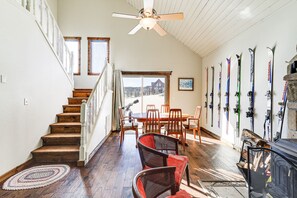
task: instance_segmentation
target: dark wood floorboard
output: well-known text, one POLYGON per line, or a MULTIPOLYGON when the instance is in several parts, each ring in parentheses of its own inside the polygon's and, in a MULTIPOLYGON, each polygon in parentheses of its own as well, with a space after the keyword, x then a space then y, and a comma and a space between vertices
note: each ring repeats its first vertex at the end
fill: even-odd
MULTIPOLYGON (((37 197, 50 198, 100 198, 104 197, 119 198, 126 198, 132 197, 131 187, 133 178, 141 169, 141 165, 137 148, 135 148, 135 137, 133 133, 125 135, 125 139, 121 148, 119 145, 119 137, 117 133, 113 133, 102 146, 86 167, 76 167, 75 164, 70 164, 71 170, 69 174, 57 182, 49 186, 36 189, 16 191, 7 191, 0 189, 0 197, 23 198, 33 198, 37 197)), ((194 141, 191 133, 188 133, 187 138, 188 146, 185 152, 180 149, 180 154, 189 156, 191 187, 186 186, 185 176, 181 188, 186 190, 196 197, 206 197, 203 190, 198 185, 198 180, 207 181, 214 181, 229 180, 238 181, 243 179, 235 164, 239 158, 239 153, 221 142, 212 138, 208 135, 203 133, 202 145, 200 145, 198 140, 194 141)))

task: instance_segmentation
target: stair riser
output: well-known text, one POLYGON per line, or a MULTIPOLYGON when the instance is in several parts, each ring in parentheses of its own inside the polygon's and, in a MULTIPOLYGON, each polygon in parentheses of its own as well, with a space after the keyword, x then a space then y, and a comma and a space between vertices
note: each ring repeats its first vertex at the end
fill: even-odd
POLYGON ((63 116, 59 116, 58 114, 57 118, 58 116, 58 122, 80 122, 80 115, 75 115, 63 116))
POLYGON ((92 92, 78 92, 74 91, 73 93, 73 97, 89 97, 91 93, 92 92))
POLYGON ((68 104, 81 104, 82 102, 82 100, 88 100, 85 98, 68 98, 68 104))
POLYGON ((51 133, 81 133, 81 126, 51 126, 51 133))
POLYGON ((78 137, 74 137, 76 138, 72 137, 62 138, 61 137, 57 138, 50 138, 44 137, 42 138, 43 140, 43 144, 44 146, 59 145, 80 145, 80 138, 78 137))
POLYGON ((36 162, 53 163, 77 162, 79 158, 79 152, 63 153, 59 153, 51 152, 49 153, 45 152, 43 153, 32 153, 33 157, 33 158, 36 162))
POLYGON ((80 108, 80 106, 78 107, 74 107, 66 106, 68 107, 63 107, 63 112, 66 113, 80 113, 81 106, 80 108))

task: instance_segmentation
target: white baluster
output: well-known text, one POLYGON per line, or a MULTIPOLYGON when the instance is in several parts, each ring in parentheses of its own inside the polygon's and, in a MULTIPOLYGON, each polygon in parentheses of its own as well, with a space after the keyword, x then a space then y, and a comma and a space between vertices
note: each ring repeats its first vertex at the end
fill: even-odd
POLYGON ((87 154, 87 147, 86 149, 87 143, 87 124, 87 116, 88 112, 86 100, 83 100, 81 106, 81 115, 80 119, 81 125, 81 140, 80 145, 79 160, 81 161, 85 161, 87 154))
POLYGON ((32 1, 33 12, 32 12, 35 17, 36 17, 36 0, 32 0, 31 3, 32 1))
POLYGON ((48 39, 49 37, 49 21, 50 23, 49 14, 49 8, 47 4, 45 4, 46 19, 46 31, 48 39))
POLYGON ((22 3, 21 3, 24 8, 26 9, 27 4, 27 0, 22 0, 22 3))

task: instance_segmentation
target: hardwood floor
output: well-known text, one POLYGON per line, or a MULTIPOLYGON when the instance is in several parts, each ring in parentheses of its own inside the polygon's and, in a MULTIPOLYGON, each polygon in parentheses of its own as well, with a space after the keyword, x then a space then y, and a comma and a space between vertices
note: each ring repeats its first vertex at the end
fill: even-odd
MULTIPOLYGON (((113 133, 102 146, 86 167, 76 167, 75 164, 70 164, 71 170, 67 176, 55 183, 49 186, 37 189, 16 191, 5 191, 0 188, 0 197, 29 198, 41 197, 56 198, 83 198, 88 197, 97 198, 121 198, 132 197, 131 184, 134 175, 141 170, 141 165, 137 148, 135 148, 135 138, 134 133, 126 134, 122 147, 119 147, 119 134, 113 133)), ((188 155, 190 163, 190 171, 191 187, 186 186, 185 179, 181 188, 185 189, 195 197, 206 197, 203 191, 199 186, 197 180, 208 181, 233 180, 233 181, 244 180, 235 165, 239 158, 239 153, 231 148, 203 133, 202 136, 202 144, 200 145, 198 140, 193 141, 193 136, 190 134, 187 135, 187 141, 189 145, 184 153, 180 146, 180 154, 188 155)))

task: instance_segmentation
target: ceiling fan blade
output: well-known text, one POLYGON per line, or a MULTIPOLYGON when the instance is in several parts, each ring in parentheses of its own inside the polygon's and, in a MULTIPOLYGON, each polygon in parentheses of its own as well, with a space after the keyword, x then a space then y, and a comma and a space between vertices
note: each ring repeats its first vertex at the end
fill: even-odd
POLYGON ((183 20, 184 18, 184 16, 182 12, 180 13, 176 13, 166 14, 162 14, 158 15, 158 19, 159 21, 172 20, 183 20))
POLYGON ((163 36, 167 34, 165 30, 158 24, 154 24, 156 25, 152 28, 161 36, 163 36))
POLYGON ((150 10, 150 12, 153 8, 154 2, 154 0, 143 0, 144 2, 144 10, 150 10))
POLYGON ((120 13, 112 13, 112 16, 115 17, 123 18, 134 19, 140 19, 139 16, 135 15, 124 14, 120 13))
POLYGON ((142 28, 143 27, 139 24, 131 30, 128 34, 132 35, 136 33, 136 32, 142 28))

